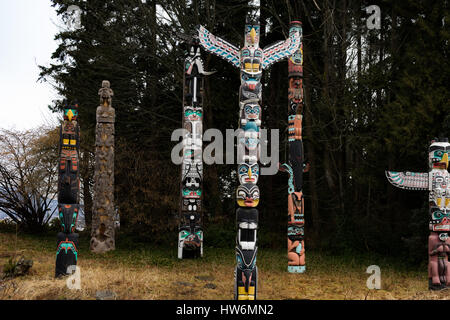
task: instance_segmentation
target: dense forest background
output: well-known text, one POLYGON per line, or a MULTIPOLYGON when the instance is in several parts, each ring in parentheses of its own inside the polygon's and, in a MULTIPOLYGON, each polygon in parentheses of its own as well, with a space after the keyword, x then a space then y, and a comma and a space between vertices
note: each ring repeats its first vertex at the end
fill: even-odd
MULTIPOLYGON (((306 249, 338 251, 376 251, 383 254, 425 259, 428 230, 427 192, 398 190, 386 181, 384 170, 427 171, 427 148, 432 137, 450 136, 449 2, 445 1, 265 0, 261 0, 262 47, 287 37, 290 19, 303 22, 305 107, 303 129, 306 157, 311 169, 305 175, 306 249), (381 29, 369 29, 366 24, 369 15, 364 9, 377 4, 381 10, 381 29)), ((92 204, 95 115, 101 81, 108 78, 114 91, 113 106, 116 110, 115 197, 121 219, 121 235, 127 234, 143 241, 176 246, 180 169, 170 161, 172 131, 181 127, 183 62, 187 54, 180 35, 190 32, 199 23, 216 35, 242 47, 245 18, 250 1, 228 0, 109 0, 53 0, 55 9, 64 21, 73 18, 66 11, 71 4, 82 9, 80 28, 61 31, 56 38, 61 43, 53 55, 55 64, 41 67, 40 79, 52 83, 64 99, 77 100, 80 105, 82 187, 87 221, 89 226, 92 204)), ((236 165, 205 165, 204 192, 205 246, 234 246, 236 165)), ((219 58, 203 53, 206 69, 218 71, 206 79, 206 92, 204 128, 236 129, 238 122, 238 89, 240 84, 238 70, 219 58)), ((259 182, 261 193, 259 246, 283 248, 286 244, 287 176, 281 173, 273 176, 261 176, 259 182)), ((287 61, 282 61, 263 73, 263 128, 281 128, 280 162, 286 160, 287 96, 287 61)), ((62 100, 50 107, 56 112, 61 112, 62 100)))

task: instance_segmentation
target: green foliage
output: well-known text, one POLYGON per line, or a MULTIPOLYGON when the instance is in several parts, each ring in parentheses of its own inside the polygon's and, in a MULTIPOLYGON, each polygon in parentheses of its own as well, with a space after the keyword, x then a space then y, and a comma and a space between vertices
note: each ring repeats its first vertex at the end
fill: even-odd
POLYGON ((17 256, 14 256, 8 259, 7 263, 3 266, 3 277, 7 278, 12 277, 22 276, 27 275, 29 271, 33 264, 33 260, 27 260, 21 255, 17 256))

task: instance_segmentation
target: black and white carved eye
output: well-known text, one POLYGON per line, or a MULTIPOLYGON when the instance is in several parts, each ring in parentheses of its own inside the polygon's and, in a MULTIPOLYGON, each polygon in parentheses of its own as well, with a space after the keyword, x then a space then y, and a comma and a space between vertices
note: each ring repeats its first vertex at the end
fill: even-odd
POLYGON ((240 198, 245 199, 246 197, 246 193, 244 191, 240 190, 239 190, 237 195, 239 199, 240 198))

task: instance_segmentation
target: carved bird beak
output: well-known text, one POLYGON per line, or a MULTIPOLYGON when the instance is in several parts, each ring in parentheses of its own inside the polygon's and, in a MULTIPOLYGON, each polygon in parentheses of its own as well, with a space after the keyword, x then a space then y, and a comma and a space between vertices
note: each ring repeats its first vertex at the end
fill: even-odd
POLYGON ((69 110, 67 114, 67 116, 70 122, 71 120, 72 122, 72 119, 74 115, 72 111, 73 110, 69 110))
POLYGON ((252 28, 252 30, 250 32, 251 41, 254 45, 255 42, 256 34, 256 32, 254 28, 252 28))
POLYGON ((449 162, 448 155, 449 154, 445 153, 440 162, 445 164, 445 169, 448 169, 449 162))

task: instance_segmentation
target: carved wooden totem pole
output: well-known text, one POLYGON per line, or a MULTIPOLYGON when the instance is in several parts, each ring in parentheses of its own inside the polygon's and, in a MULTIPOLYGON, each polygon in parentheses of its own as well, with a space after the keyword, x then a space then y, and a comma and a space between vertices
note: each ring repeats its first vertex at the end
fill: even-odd
POLYGON ((430 235, 428 241, 428 249, 429 261, 428 268, 429 290, 440 290, 450 287, 450 267, 448 259, 450 252, 450 240, 449 236, 450 228, 450 175, 448 171, 450 145, 448 138, 440 139, 435 138, 431 143, 429 150, 429 173, 400 172, 386 171, 386 175, 390 183, 399 188, 410 190, 429 190, 429 210, 430 218, 429 225, 430 235))
POLYGON ((263 69, 267 69, 272 64, 290 56, 300 47, 300 29, 298 23, 291 23, 289 38, 284 41, 280 41, 263 49, 259 48, 260 32, 259 18, 255 14, 256 18, 247 18, 244 35, 244 45, 241 49, 213 35, 202 26, 197 27, 201 46, 207 51, 215 54, 229 62, 240 70, 241 85, 239 95, 239 103, 240 113, 238 143, 238 172, 240 184, 236 191, 236 198, 238 207, 236 211, 236 220, 238 229, 236 241, 236 250, 235 287, 234 294, 236 300, 254 300, 257 296, 257 269, 256 264, 257 248, 258 208, 260 193, 257 184, 259 175, 260 141, 262 90, 261 78, 263 69))
POLYGON ((97 109, 96 114, 97 123, 96 128, 96 140, 94 184, 93 210, 90 249, 96 253, 102 253, 115 249, 115 231, 114 220, 115 216, 114 197, 114 133, 115 111, 112 107, 112 101, 113 91, 110 87, 109 81, 105 80, 102 83, 102 87, 99 91, 100 101, 100 105, 97 109))
MULTIPOLYGON (((303 45, 302 42, 299 48, 289 59, 288 64, 289 90, 288 91, 288 138, 289 148, 288 163, 282 165, 280 170, 285 171, 289 174, 288 187, 288 225, 287 229, 288 237, 287 241, 288 251, 288 272, 297 273, 302 273, 306 270, 305 261, 304 232, 304 202, 302 189, 303 189, 304 154, 303 150, 302 133, 303 108, 304 104, 303 95, 303 45)), ((302 32, 301 26, 301 22, 294 22, 299 25, 300 33, 302 32)))
POLYGON ((77 264, 78 254, 78 235, 75 231, 76 224, 79 211, 79 192, 80 188, 79 171, 79 128, 77 120, 78 116, 78 104, 73 104, 64 106, 64 119, 60 131, 60 146, 59 150, 60 154, 58 184, 58 211, 62 230, 57 236, 57 245, 55 277, 57 277, 69 274, 68 267, 77 264))
POLYGON ((203 165, 202 158, 202 139, 203 131, 202 127, 203 113, 203 86, 204 76, 213 73, 204 71, 203 64, 200 53, 200 48, 198 38, 189 38, 187 42, 189 54, 184 63, 183 96, 183 128, 187 130, 183 140, 183 159, 181 171, 181 183, 180 187, 181 191, 179 216, 178 259, 199 257, 203 256, 202 200, 203 165))

